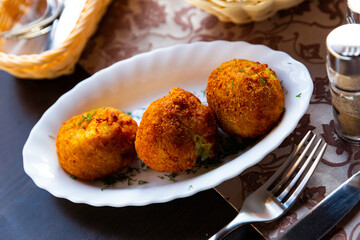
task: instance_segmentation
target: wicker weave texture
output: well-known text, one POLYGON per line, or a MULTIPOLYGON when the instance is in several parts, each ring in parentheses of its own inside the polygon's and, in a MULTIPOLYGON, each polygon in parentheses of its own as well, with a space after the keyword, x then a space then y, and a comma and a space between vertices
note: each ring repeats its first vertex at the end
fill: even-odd
MULTIPOLYGON (((95 31, 100 20, 104 14, 111 0, 87 0, 81 13, 76 25, 67 38, 59 47, 38 54, 26 55, 17 55, 0 52, 0 69, 4 70, 17 77, 28 79, 52 79, 62 75, 71 74, 74 70, 76 64, 85 46, 87 41, 95 31)), ((2 7, 6 6, 6 4, 1 4, 7 1, 5 0, 0 1, 0 12, 2 7)), ((15 2, 23 2, 25 1, 17 0, 15 2)))
POLYGON ((220 21, 227 22, 233 22, 237 24, 243 24, 255 21, 261 21, 265 20, 270 17, 278 11, 284 9, 292 7, 304 1, 305 0, 185 0, 188 2, 195 6, 196 6, 211 14, 217 16, 220 21))

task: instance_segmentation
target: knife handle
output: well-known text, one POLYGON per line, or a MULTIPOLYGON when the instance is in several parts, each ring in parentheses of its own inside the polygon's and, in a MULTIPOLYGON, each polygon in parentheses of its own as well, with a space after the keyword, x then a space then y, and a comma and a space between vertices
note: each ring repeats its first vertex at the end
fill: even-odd
POLYGON ((360 171, 350 178, 323 200, 319 204, 300 220, 291 228, 281 236, 277 240, 305 240, 316 240, 321 238, 339 222, 360 200, 360 171))

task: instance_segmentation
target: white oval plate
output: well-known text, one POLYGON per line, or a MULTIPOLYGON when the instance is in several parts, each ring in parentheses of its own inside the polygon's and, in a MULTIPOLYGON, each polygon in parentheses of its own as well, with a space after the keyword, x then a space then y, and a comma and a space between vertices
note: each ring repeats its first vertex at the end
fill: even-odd
POLYGON ((56 197, 65 198, 76 203, 84 203, 95 206, 110 206, 119 207, 133 205, 137 206, 168 201, 178 198, 192 195, 200 191, 212 188, 229 179, 236 176, 249 167, 257 163, 265 156, 281 144, 284 139, 294 130, 298 122, 307 109, 313 90, 312 80, 306 67, 283 52, 275 51, 265 46, 239 42, 213 41, 179 45, 144 53, 116 63, 81 82, 71 90, 58 99, 56 103, 47 110, 32 130, 23 150, 23 160, 25 172, 31 177, 37 186, 48 191, 56 197), (166 95, 172 87, 180 87, 197 95, 203 101, 207 101, 204 92, 209 74, 223 62, 228 61, 235 58, 243 58, 268 64, 277 74, 282 83, 285 93, 285 106, 286 110, 279 124, 267 135, 250 148, 237 154, 227 157, 221 165, 208 169, 202 168, 194 173, 188 174, 184 172, 179 173, 174 182, 166 175, 153 170, 141 171, 132 178, 130 186, 127 181, 117 183, 104 189, 103 182, 84 182, 72 179, 58 164, 54 139, 62 123, 74 115, 100 107, 111 106, 126 112, 131 111, 138 122, 143 111, 151 102, 166 95), (145 181, 149 183, 139 185, 137 181, 145 181))

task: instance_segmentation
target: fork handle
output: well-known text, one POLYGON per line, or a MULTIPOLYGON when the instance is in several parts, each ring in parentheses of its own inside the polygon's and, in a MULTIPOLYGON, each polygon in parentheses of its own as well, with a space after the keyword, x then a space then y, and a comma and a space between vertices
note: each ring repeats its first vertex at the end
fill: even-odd
POLYGON ((254 222, 254 220, 247 214, 243 212, 239 212, 239 214, 228 224, 210 238, 208 239, 211 240, 216 240, 223 239, 229 234, 233 231, 241 226, 254 222))

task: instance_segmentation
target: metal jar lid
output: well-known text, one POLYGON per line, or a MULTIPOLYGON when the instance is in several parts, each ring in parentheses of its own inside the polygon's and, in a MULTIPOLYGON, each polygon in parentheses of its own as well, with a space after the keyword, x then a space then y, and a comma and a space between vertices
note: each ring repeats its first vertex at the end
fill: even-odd
POLYGON ((333 30, 327 37, 326 42, 328 53, 327 55, 328 63, 332 69, 334 71, 344 76, 349 76, 346 78, 338 79, 336 84, 340 88, 351 90, 360 90, 360 24, 347 24, 339 27, 333 30))

